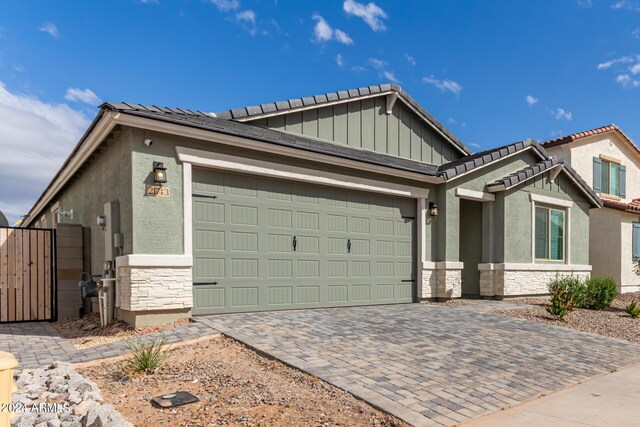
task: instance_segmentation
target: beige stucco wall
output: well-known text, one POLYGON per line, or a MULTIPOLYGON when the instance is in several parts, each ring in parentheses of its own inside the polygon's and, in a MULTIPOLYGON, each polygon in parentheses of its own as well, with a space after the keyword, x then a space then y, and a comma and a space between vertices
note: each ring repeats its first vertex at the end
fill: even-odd
POLYGON ((593 187, 593 157, 598 157, 601 155, 612 157, 620 160, 622 165, 626 165, 626 199, 623 200, 628 202, 635 198, 640 197, 640 155, 618 136, 617 132, 607 132, 609 133, 582 138, 576 141, 558 146, 547 148, 548 153, 565 159, 580 175, 585 180, 589 186, 593 187))

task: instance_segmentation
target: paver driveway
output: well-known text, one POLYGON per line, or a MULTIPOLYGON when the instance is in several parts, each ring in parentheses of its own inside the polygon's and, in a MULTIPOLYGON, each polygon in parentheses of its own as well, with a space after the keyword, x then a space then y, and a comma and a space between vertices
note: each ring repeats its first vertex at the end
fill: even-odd
POLYGON ((640 345, 532 322, 486 314, 473 307, 450 308, 419 304, 273 312, 202 317, 197 318, 223 333, 282 360, 286 363, 315 375, 414 425, 454 425, 474 417, 530 399, 542 393, 547 394, 590 377, 611 371, 640 361, 640 345))

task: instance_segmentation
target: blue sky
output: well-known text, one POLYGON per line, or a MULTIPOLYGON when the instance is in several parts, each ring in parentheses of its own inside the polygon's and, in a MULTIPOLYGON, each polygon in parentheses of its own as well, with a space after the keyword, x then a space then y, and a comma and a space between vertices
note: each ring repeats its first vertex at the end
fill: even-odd
POLYGON ((127 101, 214 111, 391 81, 396 81, 470 147, 479 150, 530 137, 542 140, 615 122, 634 140, 640 140, 640 1, 621 0, 505 1, 364 1, 208 0, 12 1, 0 0, 0 152, 0 209, 14 219, 30 207, 83 132, 101 101, 127 101))

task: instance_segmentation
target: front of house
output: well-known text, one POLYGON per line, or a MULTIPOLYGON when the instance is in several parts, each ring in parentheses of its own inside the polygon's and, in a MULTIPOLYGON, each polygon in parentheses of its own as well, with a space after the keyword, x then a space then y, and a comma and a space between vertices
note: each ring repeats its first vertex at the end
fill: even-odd
POLYGON ((593 268, 593 274, 612 277, 616 282, 621 293, 640 291, 640 278, 634 273, 634 260, 640 259, 640 150, 617 125, 609 125, 555 139, 542 144, 548 151, 570 163, 602 200, 605 208, 591 211, 590 234, 590 257, 593 268))
POLYGON ((499 298, 547 293, 546 284, 559 274, 589 276, 589 216, 602 202, 573 169, 531 140, 474 154, 400 87, 387 84, 244 108, 216 114, 132 104, 104 104, 90 128, 29 214, 24 226, 55 226, 57 221, 80 224, 90 232, 91 273, 101 273, 109 260, 115 265, 117 316, 137 326, 169 322, 189 315, 414 302, 432 298, 481 297, 499 298), (56 214, 73 211, 72 217, 56 214))

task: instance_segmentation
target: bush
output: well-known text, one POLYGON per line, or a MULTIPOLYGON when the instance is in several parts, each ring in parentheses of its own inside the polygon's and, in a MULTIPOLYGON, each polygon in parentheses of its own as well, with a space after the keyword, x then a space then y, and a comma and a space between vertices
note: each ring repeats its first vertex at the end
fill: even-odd
POLYGON ((592 276, 586 283, 586 292, 584 304, 585 308, 597 310, 602 310, 610 306, 617 295, 617 286, 614 280, 610 277, 592 276))
POLYGON ((142 339, 134 341, 128 343, 127 346, 132 354, 132 358, 128 362, 126 366, 126 371, 133 373, 140 373, 147 374, 153 372, 161 367, 171 351, 164 348, 168 339, 167 335, 163 334, 150 339, 142 339))
POLYGON ((580 308, 584 306, 586 291, 585 283, 579 278, 574 276, 567 276, 563 277, 558 277, 548 285, 549 292, 552 297, 556 292, 557 289, 561 289, 565 293, 567 298, 571 301, 571 307, 580 308))
POLYGON ((550 298, 550 303, 545 307, 547 312, 553 316, 566 323, 566 316, 572 311, 573 307, 571 297, 565 285, 561 281, 557 280, 549 285, 551 295, 550 298))
POLYGON ((632 317, 635 318, 639 318, 640 316, 640 309, 637 304, 635 300, 633 300, 630 304, 625 307, 625 311, 632 317))

